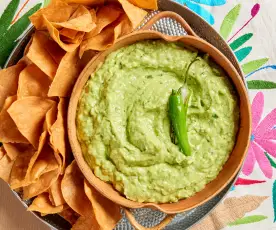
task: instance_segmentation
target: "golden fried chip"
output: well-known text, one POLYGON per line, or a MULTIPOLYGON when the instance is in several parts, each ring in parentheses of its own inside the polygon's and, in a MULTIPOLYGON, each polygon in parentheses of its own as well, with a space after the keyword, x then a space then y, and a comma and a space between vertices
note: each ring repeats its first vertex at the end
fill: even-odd
POLYGON ((27 139, 20 133, 16 125, 12 119, 7 111, 14 101, 16 101, 17 96, 11 96, 6 99, 5 103, 1 112, 0 113, 0 140, 5 143, 28 143, 27 139))
POLYGON ((80 49, 80 56, 81 58, 85 50, 86 51, 91 49, 92 50, 101 51, 105 50, 113 44, 114 44, 115 40, 114 38, 115 38, 114 28, 112 27, 107 27, 99 34, 89 39, 82 42, 80 49))
POLYGON ((64 176, 62 180, 61 185, 62 194, 66 202, 74 211, 83 216, 91 215, 92 211, 92 207, 91 204, 84 191, 84 180, 83 176, 76 163, 75 160, 67 167, 64 176))
POLYGON ((26 186, 31 183, 30 181, 25 179, 28 167, 28 164, 31 158, 35 153, 35 149, 30 145, 28 145, 27 150, 26 148, 23 152, 22 150, 18 156, 17 156, 12 168, 10 176, 10 185, 12 189, 16 189, 21 187, 26 186))
POLYGON ((31 157, 29 163, 28 161, 27 171, 25 177, 26 180, 33 182, 31 178, 31 173, 34 165, 37 160, 37 159, 46 143, 47 139, 47 131, 44 131, 41 135, 39 139, 39 143, 38 148, 34 155, 31 157))
POLYGON ((48 41, 47 39, 45 43, 45 48, 47 51, 51 56, 58 66, 65 53, 67 53, 53 40, 49 37, 48 41))
POLYGON ((35 162, 31 171, 31 176, 30 174, 31 181, 35 181, 39 179, 42 174, 43 176, 43 174, 54 170, 59 168, 59 164, 58 164, 53 151, 50 147, 49 145, 45 145, 43 149, 35 162))
POLYGON ((31 96, 46 97, 50 86, 51 82, 50 78, 35 65, 33 64, 32 64, 28 66, 20 73, 19 78, 18 88, 17 95, 18 99, 29 96, 31 96))
POLYGON ((51 214, 53 214, 61 212, 63 209, 63 205, 57 206, 53 206, 50 201, 48 195, 49 194, 44 193, 39 195, 33 200, 33 201, 31 205, 29 206, 27 210, 30 211, 34 211, 39 212, 44 215, 51 214))
POLYGON ((58 29, 65 28, 66 28, 78 31, 89 32, 94 28, 96 27, 95 21, 93 21, 92 17, 88 9, 82 5, 79 5, 77 9, 73 14, 68 21, 62 22, 52 22, 52 25, 58 29))
POLYGON ((26 175, 26 180, 32 183, 36 182, 40 177, 43 174, 54 170, 58 168, 59 166, 56 160, 53 149, 47 144, 46 145, 47 139, 47 131, 44 131, 40 137, 38 150, 36 152, 31 158, 28 165, 28 169, 26 175))
POLYGON ((1 158, 0 163, 0 178, 4 180, 5 182, 9 183, 9 180, 11 172, 14 162, 14 160, 8 159, 10 158, 6 155, 5 155, 1 158))
POLYGON ((33 64, 31 60, 26 56, 24 56, 18 61, 18 65, 20 63, 25 65, 26 66, 33 64))
POLYGON ((46 30, 46 26, 42 17, 43 14, 49 21, 56 22, 64 22, 68 20, 74 11, 76 7, 67 4, 65 1, 55 0, 56 1, 51 1, 51 3, 46 7, 39 10, 31 16, 30 15, 30 20, 37 30, 46 30))
POLYGON ((80 64, 79 66, 78 48, 74 51, 66 54, 61 61, 61 62, 59 66, 55 77, 50 87, 48 94, 49 97, 53 96, 64 97, 69 97, 71 94, 71 92, 75 82, 81 71, 80 64), (70 66, 70 71, 68 71, 68 66, 70 66))
POLYGON ((105 0, 65 0, 65 2, 69 3, 73 3, 85 5, 92 6, 100 5, 104 4, 105 0))
POLYGON ((38 147, 39 138, 41 134, 42 130, 43 123, 47 112, 52 107, 57 103, 51 100, 38 97, 26 97, 16 101, 12 104, 8 110, 9 114, 15 123, 22 135, 36 148, 38 147))
POLYGON ((18 80, 20 72, 25 68, 25 65, 22 63, 20 63, 16 65, 8 68, 6 69, 0 70, 0 110, 1 110, 3 106, 5 101, 8 96, 12 96, 16 94, 18 86, 18 80))
MULTIPOLYGON (((79 43, 66 43, 61 40, 59 31, 52 25, 52 23, 47 20, 47 18, 42 15, 44 22, 50 35, 54 41, 56 41, 61 48, 68 52, 73 52, 79 45, 81 41, 79 38, 79 43)), ((84 37, 84 32, 83 35, 84 37)))
POLYGON ((157 10, 158 8, 158 4, 157 0, 127 0, 130 2, 134 5, 140 8, 153 10, 157 10))
POLYGON ((52 125, 51 130, 50 142, 52 146, 56 153, 60 153, 60 154, 62 158, 62 172, 65 167, 68 151, 67 153, 68 141, 66 133, 66 120, 67 112, 66 114, 67 107, 67 103, 66 99, 60 97, 60 101, 58 105, 58 113, 56 122, 52 125))
POLYGON ((137 28, 143 20, 147 14, 148 13, 144 10, 137 7, 132 4, 127 0, 117 0, 121 3, 124 10, 128 17, 131 22, 132 26, 133 29, 137 28))
POLYGON ((84 52, 79 62, 80 69, 82 69, 86 67, 86 66, 92 59, 93 58, 100 52, 92 50, 88 50, 84 52))
POLYGON ((24 50, 23 57, 24 59, 24 57, 28 52, 33 39, 33 37, 31 37, 31 38, 28 42, 24 50))
POLYGON ((59 177, 52 185, 49 189, 49 195, 51 198, 51 202, 52 200, 53 205, 57 206, 65 204, 65 201, 62 195, 61 186, 61 182, 63 177, 61 176, 59 176, 59 177))
POLYGON ((53 78, 57 70, 58 65, 56 62, 47 50, 47 49, 51 49, 49 44, 48 43, 49 39, 45 33, 37 31, 36 31, 33 37, 33 40, 26 55, 33 63, 47 75, 51 78, 53 78))
POLYGON ((100 229, 96 222, 94 216, 93 218, 93 214, 91 214, 91 217, 85 216, 80 216, 74 225, 73 225, 71 230, 79 230, 90 229, 88 230, 96 229, 100 229))
POLYGON ((72 225, 74 225, 79 217, 79 214, 74 211, 74 210, 69 207, 65 209, 60 213, 58 214, 61 216, 66 220, 72 225))
POLYGON ((23 188, 23 198, 24 200, 29 199, 38 195, 48 190, 51 185, 57 180, 60 173, 60 169, 59 168, 52 171, 45 173, 41 176, 40 177, 37 182, 31 184, 26 187, 23 188))
POLYGON ((44 124, 44 130, 47 130, 50 135, 52 134, 51 129, 52 125, 54 124, 57 119, 57 105, 55 104, 46 114, 46 118, 44 124))
POLYGON ((117 24, 112 24, 102 30, 102 32, 97 35, 82 42, 80 49, 80 56, 82 56, 84 52, 84 51, 91 50, 101 51, 105 50, 115 43, 115 41, 122 35, 126 35, 124 34, 129 33, 133 30, 129 23, 129 19, 124 15, 121 15, 117 21, 117 24))
POLYGON ((92 205, 93 210, 95 217, 96 220, 101 229, 113 229, 121 218, 122 218, 120 211, 120 206, 114 203, 103 196, 92 187, 86 179, 84 183, 84 188, 86 196, 88 197, 92 205))
POLYGON ((96 20, 97 20, 96 24, 96 28, 94 29, 90 32, 85 35, 85 40, 90 38, 93 37, 98 34, 107 26, 116 21, 123 12, 123 10, 117 7, 113 4, 109 4, 102 7, 97 11, 96 16, 96 20))
POLYGON ((76 36, 79 31, 71 29, 64 28, 60 30, 60 35, 64 36, 70 39, 75 39, 76 36))
POLYGON ((30 147, 31 147, 30 144, 14 143, 3 143, 3 146, 6 152, 6 153, 11 160, 15 160, 17 156, 23 152, 30 147))

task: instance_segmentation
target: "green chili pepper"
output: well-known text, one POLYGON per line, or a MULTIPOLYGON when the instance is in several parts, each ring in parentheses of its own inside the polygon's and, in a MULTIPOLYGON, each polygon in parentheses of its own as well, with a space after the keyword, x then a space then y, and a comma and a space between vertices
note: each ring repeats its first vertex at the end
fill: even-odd
POLYGON ((178 145, 182 153, 183 153, 187 156, 191 156, 191 151, 188 139, 187 121, 188 101, 189 103, 190 94, 187 95, 183 101, 183 98, 181 92, 181 87, 178 91, 176 90, 172 90, 172 94, 170 95, 169 102, 169 115, 173 129, 174 134, 177 140, 178 145))

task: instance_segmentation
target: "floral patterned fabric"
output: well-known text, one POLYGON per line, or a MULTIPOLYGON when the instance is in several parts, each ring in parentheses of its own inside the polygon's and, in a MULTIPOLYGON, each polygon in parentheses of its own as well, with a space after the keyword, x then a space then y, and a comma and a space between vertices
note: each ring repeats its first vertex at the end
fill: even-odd
MULTIPOLYGON (((247 158, 237 181, 225 199, 216 208, 212 213, 192 228, 194 229, 208 230, 215 229, 276 229, 276 183, 275 179, 276 157, 276 81, 275 77, 276 63, 276 44, 274 40, 276 36, 276 2, 271 0, 174 0, 185 5, 201 16, 217 30, 230 46, 241 64, 246 80, 252 105, 252 132, 250 145, 247 158)), ((2 1, 0 5, 0 36, 1 40, 0 49, 0 66, 1 68, 23 32, 30 25, 27 17, 44 5, 48 4, 49 0, 13 0, 9 1, 2 1)))

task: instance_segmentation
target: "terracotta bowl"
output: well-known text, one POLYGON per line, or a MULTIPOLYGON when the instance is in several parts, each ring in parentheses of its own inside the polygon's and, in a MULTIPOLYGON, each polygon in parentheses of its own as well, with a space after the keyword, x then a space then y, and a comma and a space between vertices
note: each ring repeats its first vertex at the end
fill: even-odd
MULTIPOLYGON (((240 168, 245 157, 248 148, 251 131, 251 124, 250 101, 249 103, 247 92, 241 77, 227 58, 216 48, 202 39, 198 38, 185 21, 177 14, 170 12, 162 12, 149 21, 142 31, 138 31, 119 39, 117 43, 91 60, 81 74, 78 79, 73 90, 70 101, 68 115, 68 130, 70 143, 77 163, 87 180, 104 196, 116 203, 124 207, 131 208, 140 208, 147 207, 157 209, 168 214, 173 214, 186 211, 196 207, 209 200, 220 192, 233 179, 240 168), (106 57, 111 53, 120 48, 144 40, 153 40, 155 39, 162 39, 168 42, 173 42, 177 41, 193 47, 203 52, 207 53, 213 58, 215 62, 221 66, 232 80, 239 96, 240 114, 240 125, 235 146, 226 163, 216 179, 211 182, 201 191, 189 198, 181 200, 176 203, 167 203, 163 204, 151 203, 141 203, 129 200, 124 196, 116 191, 110 184, 104 182, 95 176, 85 160, 79 143, 77 137, 76 122, 75 122, 78 103, 81 93, 88 79, 100 64, 104 62, 106 57), (154 23, 162 17, 171 17, 181 23, 189 35, 178 37, 173 37, 152 31, 145 31, 154 23)), ((128 210, 126 215, 131 218, 128 210)), ((169 215, 167 221, 172 217, 169 215)))

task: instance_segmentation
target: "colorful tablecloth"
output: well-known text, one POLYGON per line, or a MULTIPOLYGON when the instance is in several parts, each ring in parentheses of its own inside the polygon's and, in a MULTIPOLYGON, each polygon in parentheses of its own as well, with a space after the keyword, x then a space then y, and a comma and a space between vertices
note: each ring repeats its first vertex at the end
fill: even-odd
MULTIPOLYGON (((219 204, 213 212, 193 228, 193 230, 232 229, 276 229, 276 182, 275 178, 276 158, 276 81, 275 77, 276 63, 276 17, 276 2, 271 0, 174 0, 185 5, 200 15, 217 29, 221 35, 229 44, 242 66, 246 79, 250 95, 252 110, 252 118, 253 127, 248 155, 240 175, 235 185, 222 203, 219 204)), ((49 0, 40 1, 36 0, 1 0, 0 5, 0 48, 0 66, 2 67, 17 41, 29 25, 28 16, 47 3, 49 0), (11 25, 8 30, 6 25, 11 25)), ((32 216, 24 213, 20 202, 16 202, 4 184, 0 182, 0 229, 19 229, 24 230, 48 228, 42 225, 32 216)))

